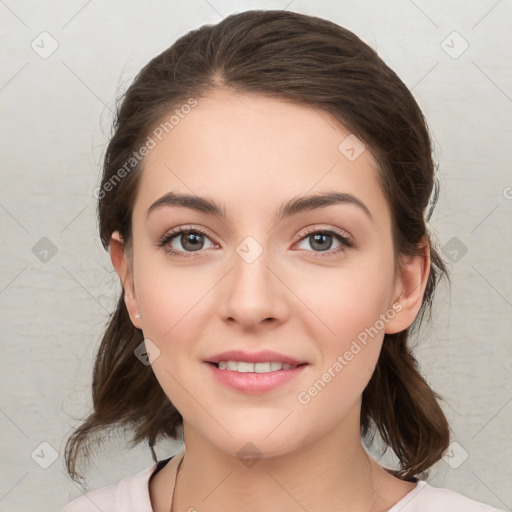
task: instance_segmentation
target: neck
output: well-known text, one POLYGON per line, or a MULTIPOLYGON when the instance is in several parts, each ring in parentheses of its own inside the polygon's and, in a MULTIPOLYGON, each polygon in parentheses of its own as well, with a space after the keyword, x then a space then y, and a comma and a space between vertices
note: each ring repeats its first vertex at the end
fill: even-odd
POLYGON ((415 486, 397 479, 380 467, 366 452, 361 443, 358 420, 349 433, 336 428, 320 439, 306 444, 293 451, 281 456, 261 459, 246 465, 237 457, 221 451, 188 424, 184 423, 184 435, 186 452, 178 474, 174 500, 174 511, 228 512, 244 510, 275 512, 286 510, 295 511, 328 512, 342 503, 344 511, 365 512, 386 511, 415 486))

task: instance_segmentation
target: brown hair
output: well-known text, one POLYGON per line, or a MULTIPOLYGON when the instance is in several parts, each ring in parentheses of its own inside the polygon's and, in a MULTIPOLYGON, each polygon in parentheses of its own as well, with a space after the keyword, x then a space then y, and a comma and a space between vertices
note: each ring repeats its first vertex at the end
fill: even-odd
MULTIPOLYGON (((131 217, 143 162, 137 162, 129 172, 120 173, 159 122, 174 109, 191 98, 199 98, 213 88, 224 88, 285 99, 320 108, 345 126, 366 144, 380 165, 379 179, 391 209, 394 246, 398 264, 401 256, 417 254, 421 238, 428 234, 426 225, 437 199, 437 189, 430 137, 422 112, 407 87, 368 45, 351 32, 330 21, 289 11, 255 10, 231 15, 216 25, 205 25, 186 34, 144 66, 122 98, 114 124, 114 131, 105 154, 98 206, 99 227, 102 244, 107 250, 112 233, 119 230, 128 252, 131 247, 131 217)), ((115 427, 131 428, 134 443, 147 441, 156 460, 153 448, 159 437, 178 438, 183 418, 163 392, 150 366, 144 366, 134 355, 134 350, 143 340, 143 333, 132 324, 125 305, 123 291, 105 332, 95 362, 92 387, 94 410, 68 440, 66 447, 67 470, 74 479, 80 478, 75 467, 80 456, 89 453, 91 439, 115 427)), ((392 472, 405 480, 425 471, 441 457, 449 442, 449 426, 433 391, 419 372, 418 365, 408 345, 409 329, 396 334, 386 335, 376 369, 362 396, 361 435, 371 442, 377 432, 398 457, 400 470, 392 472)), ((435 248, 430 245, 431 267, 421 309, 413 326, 420 323, 426 310, 430 307, 438 278, 448 273, 435 248)))

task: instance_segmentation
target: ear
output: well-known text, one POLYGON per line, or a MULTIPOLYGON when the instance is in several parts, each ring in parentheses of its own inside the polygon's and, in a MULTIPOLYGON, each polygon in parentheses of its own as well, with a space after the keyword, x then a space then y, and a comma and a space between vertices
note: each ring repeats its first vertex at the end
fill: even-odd
POLYGON ((394 303, 392 307, 397 313, 386 325, 385 333, 390 334, 396 333, 406 329, 412 324, 418 313, 421 307, 424 294, 430 272, 430 239, 425 235, 418 245, 419 253, 416 255, 408 257, 401 267, 396 286, 394 303))
POLYGON ((132 269, 130 267, 130 262, 126 255, 123 241, 121 236, 117 230, 112 235, 109 245, 109 251, 112 263, 121 281, 124 292, 124 301, 133 324, 137 328, 142 329, 141 319, 135 316, 140 313, 135 291, 132 269))

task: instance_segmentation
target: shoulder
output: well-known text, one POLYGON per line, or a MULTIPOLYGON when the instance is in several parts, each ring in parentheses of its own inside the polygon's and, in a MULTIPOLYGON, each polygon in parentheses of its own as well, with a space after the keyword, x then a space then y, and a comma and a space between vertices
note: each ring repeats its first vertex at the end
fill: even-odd
POLYGON ((484 512, 505 512, 501 510, 471 499, 457 492, 444 488, 438 488, 430 486, 427 482, 420 480, 415 488, 401 500, 391 508, 388 512, 484 512))
POLYGON ((99 510, 114 510, 117 512, 129 512, 133 511, 142 512, 152 512, 151 504, 148 485, 150 477, 158 465, 154 464, 153 466, 142 471, 135 475, 127 477, 116 484, 105 487, 99 489, 88 493, 76 499, 64 507, 60 512, 96 512, 99 510))

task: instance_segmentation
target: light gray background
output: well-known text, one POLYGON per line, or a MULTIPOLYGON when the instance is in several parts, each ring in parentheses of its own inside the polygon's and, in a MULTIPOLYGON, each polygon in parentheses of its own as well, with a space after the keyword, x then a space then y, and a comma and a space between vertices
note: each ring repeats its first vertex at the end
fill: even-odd
MULTIPOLYGON (((512 330, 511 220, 512 202, 511 144, 512 90, 510 51, 512 44, 512 4, 511 0, 462 2, 441 0, 345 1, 246 1, 196 0, 176 2, 95 1, 39 2, 0 0, 0 32, 2 56, 0 72, 1 130, 1 173, 0 216, 2 228, 0 290, 2 337, 0 421, 1 435, 0 511, 57 509, 82 492, 65 474, 62 458, 65 439, 77 421, 89 411, 92 359, 119 288, 108 254, 103 251, 96 230, 94 189, 98 184, 100 164, 108 138, 115 100, 145 63, 187 31, 206 23, 215 23, 232 12, 255 8, 281 8, 326 17, 352 30, 375 49, 413 91, 429 122, 440 167, 442 192, 432 226, 435 237, 451 258, 452 289, 440 288, 432 326, 423 331, 416 352, 428 381, 445 399, 443 406, 453 428, 454 450, 434 467, 431 482, 460 492, 503 509, 512 510, 512 428, 512 330), (56 246, 56 254, 41 252, 42 237, 46 237, 56 246), (47 57, 52 37, 58 44, 57 50, 47 57), (52 448, 59 456, 46 470, 39 466, 52 462, 52 448)), ((152 464, 149 452, 144 446, 125 451, 122 437, 102 449, 88 471, 89 490, 113 483, 152 464)), ((173 454, 180 445, 167 444, 158 448, 160 458, 173 454)))

